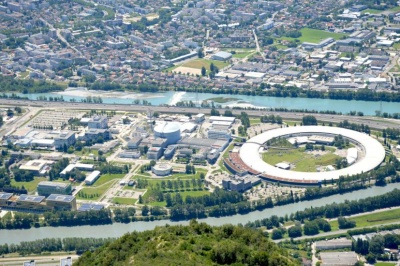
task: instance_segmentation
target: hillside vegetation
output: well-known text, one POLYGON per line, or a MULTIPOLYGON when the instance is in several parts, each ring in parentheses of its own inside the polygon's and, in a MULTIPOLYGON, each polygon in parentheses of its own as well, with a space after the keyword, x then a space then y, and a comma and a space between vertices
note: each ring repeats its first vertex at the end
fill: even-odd
POLYGON ((239 226, 227 225, 219 227, 214 227, 192 220, 188 226, 172 226, 156 227, 154 230, 142 232, 133 232, 92 252, 86 252, 74 265, 82 266, 97 265, 198 265, 267 265, 284 266, 299 265, 296 261, 289 257, 287 252, 266 238, 260 230, 245 228, 239 226))

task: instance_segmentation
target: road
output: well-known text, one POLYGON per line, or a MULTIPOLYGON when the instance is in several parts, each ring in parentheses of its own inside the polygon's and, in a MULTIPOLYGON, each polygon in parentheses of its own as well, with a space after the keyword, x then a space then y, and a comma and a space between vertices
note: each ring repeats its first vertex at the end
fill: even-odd
MULTIPOLYGON (((38 101, 14 99, 0 99, 0 105, 7 106, 39 107, 44 108, 86 110, 96 109, 101 110, 115 110, 122 111, 147 113, 149 106, 118 104, 99 104, 75 102, 60 102, 38 101)), ((365 116, 361 117, 357 116, 325 114, 311 114, 319 121, 337 123, 347 120, 351 123, 363 124, 375 129, 395 128, 400 129, 400 120, 391 119, 387 119, 379 117, 365 116)), ((300 121, 304 115, 310 115, 310 113, 294 112, 283 112, 260 110, 244 110, 251 117, 258 117, 271 114, 278 115, 287 120, 295 120, 300 121)), ((163 113, 171 113, 175 114, 180 113, 192 113, 190 114, 202 113, 209 114, 212 110, 209 108, 192 108, 168 106, 151 106, 151 110, 163 113)), ((232 109, 232 114, 239 115, 243 110, 232 109)))
POLYGON ((264 54, 261 50, 259 44, 258 38, 256 34, 255 29, 253 29, 253 33, 255 41, 256 47, 257 52, 261 55, 264 61, 266 61, 265 55, 264 54))
POLYGON ((60 263, 60 259, 64 259, 70 256, 72 260, 75 261, 79 258, 79 256, 74 254, 66 254, 62 255, 34 256, 18 257, 4 258, 0 258, 0 265, 8 265, 6 266, 13 265, 23 265, 23 262, 34 260, 36 264, 45 265, 59 265, 60 263))

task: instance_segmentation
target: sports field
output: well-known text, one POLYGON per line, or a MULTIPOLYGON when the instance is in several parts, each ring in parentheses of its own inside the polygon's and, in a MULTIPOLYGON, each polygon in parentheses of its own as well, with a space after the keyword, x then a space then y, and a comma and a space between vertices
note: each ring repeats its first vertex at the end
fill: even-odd
POLYGON ((213 63, 218 69, 222 69, 230 64, 222 61, 205 59, 203 58, 198 58, 200 59, 195 59, 188 61, 185 62, 181 64, 178 64, 163 71, 170 71, 177 72, 181 71, 181 73, 185 73, 187 72, 191 74, 195 74, 199 73, 200 75, 202 67, 206 68, 207 72, 210 71, 210 64, 213 63))
POLYGON ((305 152, 305 148, 291 149, 287 150, 281 149, 276 149, 270 148, 267 152, 263 154, 263 160, 269 164, 274 165, 281 162, 285 162, 290 163, 296 166, 290 170, 301 172, 317 172, 317 167, 320 166, 334 165, 336 160, 340 157, 331 151, 327 150, 323 152, 305 152))
MULTIPOLYGON (((341 33, 335 33, 322 30, 312 29, 308 28, 304 28, 300 30, 302 34, 302 36, 298 38, 297 39, 301 42, 305 42, 318 43, 323 40, 330 37, 336 39, 334 40, 338 40, 348 35, 341 33)), ((294 38, 283 37, 279 39, 290 40, 294 40, 294 38)))

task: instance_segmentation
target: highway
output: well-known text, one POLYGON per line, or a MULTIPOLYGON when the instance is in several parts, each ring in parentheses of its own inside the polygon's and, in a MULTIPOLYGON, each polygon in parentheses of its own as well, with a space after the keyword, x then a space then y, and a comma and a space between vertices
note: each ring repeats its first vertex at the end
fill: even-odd
MULTIPOLYGON (((314 114, 298 112, 284 112, 260 110, 243 110, 231 109, 233 114, 240 114, 240 112, 245 111, 250 117, 257 117, 265 115, 278 115, 287 120, 296 120, 300 121, 304 115, 314 115, 318 121, 337 123, 347 120, 351 123, 363 124, 367 125, 371 128, 376 129, 395 128, 400 129, 400 120, 392 119, 387 119, 379 117, 365 116, 362 117, 358 116, 324 114, 314 114)), ((103 104, 72 102, 60 102, 38 101, 15 99, 0 99, 0 105, 5 106, 21 106, 26 108, 35 107, 42 108, 86 110, 96 109, 101 110, 113 110, 133 112, 140 112, 144 113, 148 111, 149 106, 137 105, 115 104, 103 104)), ((194 114, 201 113, 210 114, 211 108, 193 108, 169 106, 150 106, 152 112, 157 111, 161 113, 189 113, 194 114)), ((221 108, 220 112, 222 115, 225 109, 221 108)))

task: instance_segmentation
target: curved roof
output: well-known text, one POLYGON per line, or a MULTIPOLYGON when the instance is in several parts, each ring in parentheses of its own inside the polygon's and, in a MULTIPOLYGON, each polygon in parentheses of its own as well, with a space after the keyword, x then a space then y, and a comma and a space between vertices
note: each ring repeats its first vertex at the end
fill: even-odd
POLYGON ((155 126, 154 131, 158 132, 159 133, 165 133, 163 134, 174 132, 180 131, 180 124, 175 122, 163 122, 165 123, 160 123, 155 126))
POLYGON ((385 159, 385 151, 382 145, 376 140, 366 134, 342 128, 321 126, 304 126, 300 127, 290 127, 271 130, 256 136, 248 140, 241 148, 239 153, 242 160, 246 165, 259 172, 271 176, 295 180, 311 180, 315 181, 337 179, 341 176, 353 175, 369 171, 378 166, 385 159), (361 160, 346 168, 328 172, 298 172, 285 170, 277 168, 263 161, 259 153, 259 147, 272 138, 291 134, 326 134, 341 135, 352 140, 353 140, 363 147, 365 155, 361 160))

